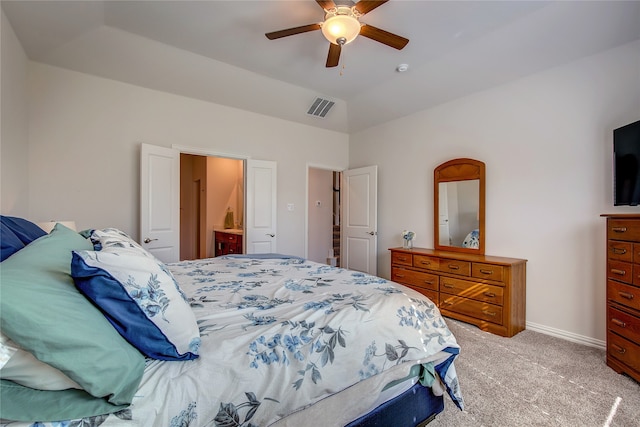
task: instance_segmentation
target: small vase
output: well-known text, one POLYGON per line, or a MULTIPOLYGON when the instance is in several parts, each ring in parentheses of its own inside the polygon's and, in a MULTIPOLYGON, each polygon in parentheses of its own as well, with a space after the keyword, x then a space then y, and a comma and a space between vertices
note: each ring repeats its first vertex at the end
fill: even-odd
POLYGON ((412 240, 408 239, 403 239, 403 248, 410 249, 414 246, 413 245, 412 240))

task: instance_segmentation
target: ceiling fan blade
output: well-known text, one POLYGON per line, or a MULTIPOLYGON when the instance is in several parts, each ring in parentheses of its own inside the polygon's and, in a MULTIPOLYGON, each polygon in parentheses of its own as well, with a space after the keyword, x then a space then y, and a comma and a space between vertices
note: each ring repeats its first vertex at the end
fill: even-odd
POLYGON ((363 36, 399 50, 403 49, 409 41, 408 39, 367 24, 363 24, 360 30, 359 34, 363 36))
POLYGON ((325 1, 321 0, 316 0, 317 3, 325 10, 329 10, 335 8, 336 6, 334 2, 335 1, 329 0, 325 1))
POLYGON ((363 15, 380 6, 388 1, 388 0, 377 1, 361 0, 355 4, 355 9, 360 13, 363 15))
POLYGON ((272 40, 302 33, 318 30, 321 28, 320 24, 316 23, 315 24, 311 24, 272 32, 264 34, 270 40, 272 40))
POLYGON ((326 67, 335 67, 338 65, 340 57, 341 51, 341 45, 330 43, 328 55, 326 63, 326 67))

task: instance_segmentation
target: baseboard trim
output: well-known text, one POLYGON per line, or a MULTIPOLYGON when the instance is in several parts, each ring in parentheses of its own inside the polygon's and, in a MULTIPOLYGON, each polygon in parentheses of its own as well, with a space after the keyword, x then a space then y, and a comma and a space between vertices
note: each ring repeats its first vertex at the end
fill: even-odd
POLYGON ((526 322, 526 328, 530 330, 552 336, 588 346, 606 350, 606 342, 589 337, 542 325, 531 322, 526 322))

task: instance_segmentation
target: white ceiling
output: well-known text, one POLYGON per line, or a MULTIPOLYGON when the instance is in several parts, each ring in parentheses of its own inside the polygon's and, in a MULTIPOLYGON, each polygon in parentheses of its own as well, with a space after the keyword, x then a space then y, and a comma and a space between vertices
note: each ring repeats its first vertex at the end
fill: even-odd
POLYGON ((324 11, 312 0, 154 1, 12 1, 2 0, 2 8, 30 59, 36 61, 139 85, 342 132, 354 132, 390 120, 635 40, 640 39, 640 1, 444 1, 392 0, 362 17, 361 21, 410 39, 409 45, 399 51, 363 37, 344 47, 339 68, 324 68, 329 45, 319 30, 270 41, 264 33, 322 21, 324 11), (337 102, 325 120, 307 116, 306 112, 317 95, 337 102), (395 69, 401 62, 409 65, 408 71, 399 74, 395 69))

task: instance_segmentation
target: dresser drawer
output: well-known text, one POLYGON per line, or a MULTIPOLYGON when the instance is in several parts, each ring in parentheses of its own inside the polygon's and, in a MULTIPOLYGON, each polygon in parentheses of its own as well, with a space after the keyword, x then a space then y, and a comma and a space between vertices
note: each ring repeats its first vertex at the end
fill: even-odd
POLYGON ((392 267, 392 281, 434 291, 438 291, 439 276, 432 274, 415 271, 397 267, 392 267))
POLYGON ((412 255, 400 252, 392 252, 392 264, 399 264, 403 265, 412 266, 413 262, 412 259, 412 255))
POLYGON ((611 280, 607 280, 607 298, 609 301, 613 301, 624 306, 632 308, 636 310, 640 310, 640 288, 634 286, 621 283, 611 280))
POLYGON ((608 259, 629 262, 633 262, 634 256, 634 246, 632 243, 613 240, 608 240, 608 259))
POLYGON ((413 259, 413 266, 420 268, 423 268, 433 270, 439 270, 440 262, 440 258, 422 255, 415 255, 413 259))
POLYGON ((607 352, 609 356, 620 361, 629 367, 630 367, 636 371, 640 371, 640 345, 634 343, 610 331, 607 335, 607 352))
POLYGON ((447 277, 441 277, 440 284, 440 290, 442 293, 446 293, 489 303, 502 306, 503 305, 504 291, 502 287, 447 277))
POLYGON ((621 261, 613 260, 607 260, 607 277, 611 279, 622 281, 628 283, 632 283, 633 279, 633 264, 621 261))
POLYGON ((438 271, 451 273, 463 276, 471 276, 471 262, 455 260, 445 259, 440 259, 438 271))
POLYGON ((634 316, 610 306, 607 315, 607 322, 608 330, 618 334, 633 342, 640 344, 640 318, 634 316))
POLYGON ((498 265, 478 263, 473 262, 472 265, 471 276, 476 278, 492 280, 497 281, 503 281, 504 269, 502 266, 498 265))
POLYGON ((440 293, 440 308, 446 316, 446 311, 449 311, 469 316, 486 321, 498 324, 502 324, 502 320, 503 316, 502 311, 502 307, 457 296, 440 293))
POLYGON ((607 233, 607 238, 610 239, 626 241, 640 241, 640 220, 624 219, 611 219, 607 222, 608 226, 607 233))
POLYGON ((238 239, 238 235, 230 233, 220 232, 216 232, 216 240, 231 243, 236 243, 238 239))

